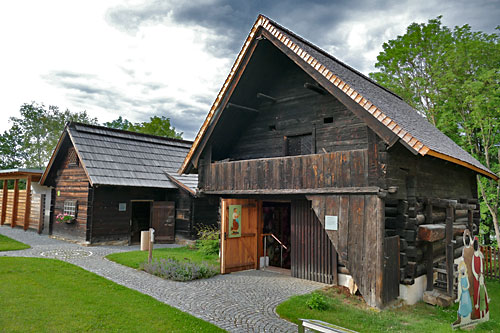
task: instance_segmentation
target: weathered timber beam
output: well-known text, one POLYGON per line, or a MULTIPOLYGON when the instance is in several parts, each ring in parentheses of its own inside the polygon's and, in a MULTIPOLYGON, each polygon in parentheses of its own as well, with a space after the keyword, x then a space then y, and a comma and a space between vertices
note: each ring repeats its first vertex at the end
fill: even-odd
POLYGON ((264 99, 269 101, 273 103, 276 103, 277 101, 277 99, 271 96, 261 93, 257 93, 256 97, 259 99, 264 99))
POLYGON ((311 90, 322 95, 326 95, 327 93, 327 91, 323 88, 321 86, 309 83, 305 82, 307 83, 304 83, 304 87, 307 89, 311 90))
MULTIPOLYGON (((446 232, 445 233, 446 225, 444 224, 425 224, 419 226, 418 231, 418 240, 432 242, 444 239, 446 232)), ((462 234, 467 227, 464 225, 458 225, 454 224, 453 227, 453 235, 458 235, 462 234)))
POLYGON ((245 111, 253 112, 257 113, 260 111, 258 110, 253 108, 247 107, 232 103, 227 103, 227 104, 226 108, 230 108, 237 109, 245 111))
POLYGON ((229 195, 250 194, 248 195, 255 194, 374 194, 379 193, 380 189, 379 187, 345 187, 341 188, 335 187, 330 187, 326 188, 316 188, 294 189, 259 189, 237 190, 207 190, 202 193, 209 194, 229 195))
POLYGON ((16 224, 18 210, 19 198, 19 179, 15 179, 14 186, 14 193, 13 204, 11 220, 11 227, 13 228, 16 224))
POLYGON ((24 222, 23 229, 26 231, 29 227, 30 220, 31 196, 31 186, 32 178, 30 175, 27 179, 25 197, 25 201, 24 222))
POLYGON ((8 180, 4 180, 3 185, 2 204, 2 208, 0 220, 0 225, 3 225, 5 222, 7 209, 8 197, 8 180))
POLYGON ((456 209, 463 210, 467 210, 471 209, 472 210, 476 209, 476 206, 473 204, 469 204, 459 203, 455 200, 443 199, 430 199, 430 203, 434 206, 443 208, 452 207, 456 209))

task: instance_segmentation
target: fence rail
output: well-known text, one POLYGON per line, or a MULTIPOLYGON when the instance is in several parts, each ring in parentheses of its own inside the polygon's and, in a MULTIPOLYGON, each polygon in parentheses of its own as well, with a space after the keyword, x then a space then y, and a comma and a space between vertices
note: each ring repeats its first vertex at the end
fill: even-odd
POLYGON ((499 262, 500 254, 500 249, 497 249, 487 246, 481 248, 484 258, 484 275, 491 279, 500 280, 500 260, 499 262))

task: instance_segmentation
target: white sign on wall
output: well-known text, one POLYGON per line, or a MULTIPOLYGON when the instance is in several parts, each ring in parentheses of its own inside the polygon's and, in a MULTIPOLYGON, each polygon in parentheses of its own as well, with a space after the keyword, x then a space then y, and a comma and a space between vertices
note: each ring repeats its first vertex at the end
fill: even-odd
POLYGON ((325 230, 338 230, 338 216, 334 216, 326 215, 325 218, 325 230))

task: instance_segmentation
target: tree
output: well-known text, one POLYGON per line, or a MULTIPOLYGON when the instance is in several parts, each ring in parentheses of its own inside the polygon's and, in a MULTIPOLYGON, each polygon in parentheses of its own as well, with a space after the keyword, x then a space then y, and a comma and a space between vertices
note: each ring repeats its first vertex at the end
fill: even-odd
POLYGON ((122 118, 122 116, 119 116, 118 118, 110 122, 107 122, 103 123, 103 126, 105 126, 109 128, 125 130, 129 130, 129 129, 133 124, 129 121, 126 119, 122 118))
POLYGON ((0 150, 2 154, 0 160, 2 168, 24 167, 33 168, 43 168, 49 160, 64 127, 66 121, 75 121, 86 123, 97 124, 97 119, 89 117, 86 111, 73 113, 68 110, 61 112, 57 106, 50 106, 46 109, 45 105, 33 102, 30 104, 24 103, 20 109, 21 117, 11 117, 9 120, 12 124, 11 128, 3 133, 0 139, 0 150))
POLYGON ((126 130, 135 132, 140 133, 153 135, 166 137, 171 138, 182 139, 182 132, 176 132, 175 127, 171 126, 170 119, 163 116, 160 117, 156 116, 150 117, 150 121, 146 122, 132 123, 125 119, 120 116, 111 122, 107 122, 102 125, 112 128, 126 130))
MULTIPOLYGON (((407 29, 406 34, 383 44, 383 51, 379 54, 375 67, 381 71, 369 74, 376 81, 399 94, 404 100, 426 116, 429 121, 436 126, 495 173, 500 176, 499 153, 500 131, 500 39, 498 33, 488 34, 482 32, 473 32, 468 24, 451 30, 442 25, 440 16, 435 19, 429 20, 427 24, 411 24, 407 29)), ((500 245, 500 233, 498 228, 500 191, 499 183, 490 179, 478 176, 478 184, 483 222, 492 221, 497 241, 500 245)))

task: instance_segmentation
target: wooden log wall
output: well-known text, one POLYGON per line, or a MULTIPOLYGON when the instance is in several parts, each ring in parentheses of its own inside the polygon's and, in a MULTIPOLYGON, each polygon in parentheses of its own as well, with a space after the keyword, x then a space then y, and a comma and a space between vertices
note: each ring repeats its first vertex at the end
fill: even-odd
POLYGON ((254 190, 261 190, 264 194, 266 190, 277 189, 316 189, 338 187, 363 187, 368 185, 368 157, 367 150, 355 150, 350 151, 287 157, 213 163, 210 168, 205 169, 204 192, 228 191, 233 194, 237 194, 237 191, 254 190))
MULTIPOLYGON (((26 228, 25 223, 26 190, 19 190, 17 214, 14 222, 14 226, 22 227, 26 229, 31 228, 41 232, 41 227, 43 227, 43 223, 45 195, 41 194, 31 194, 30 212, 26 228)), ((8 190, 8 198, 6 208, 6 214, 5 219, 2 224, 8 225, 12 225, 12 212, 14 204, 14 190, 8 190)), ((3 189, 0 189, 0 197, 3 197, 3 189)), ((0 211, 2 211, 2 203, 0 200, 0 211)))
POLYGON ((52 234, 65 238, 83 241, 87 240, 87 212, 88 208, 89 182, 85 171, 81 165, 70 163, 68 154, 65 155, 55 177, 55 183, 54 190, 55 190, 53 219, 52 224, 52 234), (55 217, 64 212, 64 202, 67 200, 77 200, 77 216, 75 224, 55 223, 55 217))
POLYGON ((302 200, 296 200, 291 202, 291 273, 294 277, 311 280, 328 284, 338 284, 337 271, 337 253, 325 230, 318 218, 312 210, 310 201, 302 200))
MULTIPOLYGON (((386 236, 400 235, 400 282, 404 284, 413 284, 416 277, 426 274, 426 252, 429 246, 426 238, 419 227, 428 225, 432 225, 432 240, 430 244, 433 255, 433 264, 445 261, 445 221, 447 216, 445 206, 455 201, 439 199, 418 198, 414 196, 415 191, 411 189, 412 180, 406 192, 410 194, 406 200, 396 199, 385 199, 385 232, 386 236)), ((476 198, 456 200, 453 223, 454 227, 454 258, 461 257, 461 250, 463 246, 463 231, 465 227, 469 227, 469 223, 474 224, 480 222, 472 216, 479 216, 479 206, 476 198), (471 208, 471 214, 466 208, 471 208)), ((477 231, 477 227, 471 227, 477 231)))
POLYGON ((383 201, 376 195, 310 195, 306 197, 312 201, 312 207, 323 228, 325 215, 331 215, 338 216, 338 231, 325 231, 337 251, 340 260, 351 274, 367 304, 376 307, 382 307, 383 274, 384 214, 383 201))

